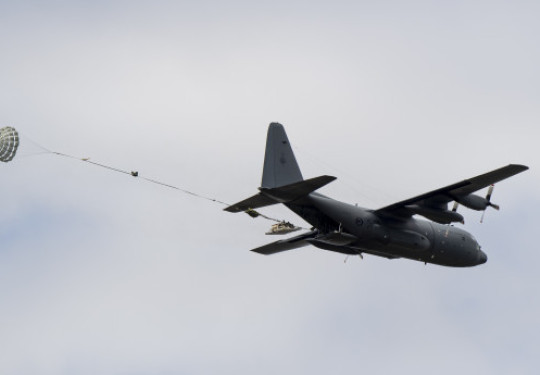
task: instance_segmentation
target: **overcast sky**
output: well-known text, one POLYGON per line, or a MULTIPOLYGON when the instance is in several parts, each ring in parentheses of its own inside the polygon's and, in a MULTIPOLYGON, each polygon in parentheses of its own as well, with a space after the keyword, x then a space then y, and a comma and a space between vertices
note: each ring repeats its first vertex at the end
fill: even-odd
MULTIPOLYGON (((15 126, 23 136, 16 160, 0 166, 3 200, 0 220, 0 372, 8 374, 373 374, 536 374, 540 365, 538 212, 540 115, 540 5, 530 1, 227 1, 56 1, 0 2, 0 126, 15 126), (264 235, 271 222, 221 211, 223 206, 71 159, 42 154, 33 141, 52 149, 139 173, 231 204, 255 193, 260 183, 267 125, 274 120, 284 124, 305 178, 328 174, 339 178, 320 192, 368 208, 380 207, 512 163, 527 164, 532 170, 498 184, 492 197, 502 211, 489 210, 481 226, 479 212, 463 210, 467 229, 479 240, 490 260, 475 268, 459 269, 367 256, 362 260, 309 247, 268 257, 247 251, 276 239, 264 235)), ((308 226, 284 207, 263 208, 263 213, 308 226)))

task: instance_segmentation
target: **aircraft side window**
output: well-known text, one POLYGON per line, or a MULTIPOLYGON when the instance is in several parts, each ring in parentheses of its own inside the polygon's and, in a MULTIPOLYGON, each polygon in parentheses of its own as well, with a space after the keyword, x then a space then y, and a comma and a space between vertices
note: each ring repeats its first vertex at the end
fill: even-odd
POLYGON ((357 217, 355 221, 356 225, 358 226, 362 226, 363 224, 363 219, 359 217, 357 217))

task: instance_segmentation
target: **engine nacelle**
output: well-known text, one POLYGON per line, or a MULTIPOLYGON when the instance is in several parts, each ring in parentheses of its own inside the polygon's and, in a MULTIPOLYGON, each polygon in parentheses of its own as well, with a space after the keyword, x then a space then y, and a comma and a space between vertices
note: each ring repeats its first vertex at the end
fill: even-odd
POLYGON ((449 224, 453 222, 464 222, 464 217, 460 214, 456 212, 442 209, 435 209, 418 205, 409 205, 404 206, 409 210, 414 213, 425 217, 429 219, 438 223, 445 224, 449 224))
POLYGON ((479 195, 470 194, 465 196, 456 198, 456 201, 460 204, 470 209, 478 211, 482 211, 486 209, 490 204, 490 203, 486 198, 478 196, 479 195))

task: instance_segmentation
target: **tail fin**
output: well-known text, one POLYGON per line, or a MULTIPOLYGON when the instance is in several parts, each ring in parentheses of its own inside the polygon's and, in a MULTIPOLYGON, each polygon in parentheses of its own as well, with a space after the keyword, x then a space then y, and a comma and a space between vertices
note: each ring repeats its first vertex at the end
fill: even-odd
POLYGON ((252 209, 280 203, 290 202, 305 196, 336 179, 335 177, 329 176, 321 176, 306 180, 304 180, 299 168, 290 144, 283 126, 278 123, 271 123, 268 130, 267 140, 264 164, 262 182, 259 193, 249 198, 225 208, 225 211, 232 212, 243 212, 252 209))
POLYGON ((268 130, 264 164, 261 188, 274 188, 292 184, 297 182, 304 181, 284 128, 280 123, 270 123, 268 130))

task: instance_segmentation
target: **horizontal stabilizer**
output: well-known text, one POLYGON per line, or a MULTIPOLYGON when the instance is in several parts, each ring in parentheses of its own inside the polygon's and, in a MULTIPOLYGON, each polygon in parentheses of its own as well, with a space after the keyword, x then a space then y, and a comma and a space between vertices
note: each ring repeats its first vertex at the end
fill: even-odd
POLYGON ((246 210, 258 208, 278 203, 273 199, 262 194, 263 193, 259 193, 255 195, 242 201, 228 207, 223 210, 234 213, 245 212, 246 210))
POLYGON ((303 197, 320 188, 335 180, 336 177, 325 175, 279 187, 273 188, 259 188, 260 193, 226 208, 223 210, 230 212, 235 213, 279 203, 283 203, 290 202, 303 197))
POLYGON ((318 232, 316 231, 312 231, 287 239, 281 240, 262 246, 250 251, 265 255, 269 255, 281 252, 303 247, 311 244, 305 240, 315 237, 318 232))
POLYGON ((261 193, 276 200, 277 202, 282 203, 293 201, 305 196, 335 180, 336 180, 336 177, 325 175, 287 185, 281 187, 271 188, 260 188, 261 193))

